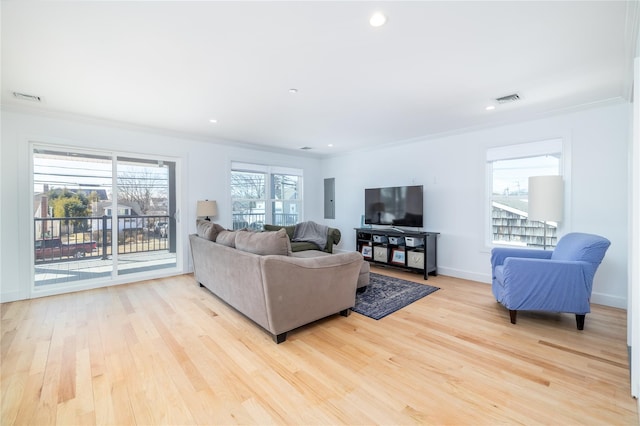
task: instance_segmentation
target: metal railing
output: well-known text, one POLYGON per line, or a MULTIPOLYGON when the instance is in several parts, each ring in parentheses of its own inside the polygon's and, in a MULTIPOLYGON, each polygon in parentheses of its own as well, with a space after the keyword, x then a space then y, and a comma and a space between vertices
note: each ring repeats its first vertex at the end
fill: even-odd
MULTIPOLYGON (((69 260, 81 258, 108 258, 112 253, 113 218, 109 216, 96 217, 40 218, 34 218, 34 249, 36 263, 69 260)), ((117 216, 117 254, 123 254, 169 250, 169 215, 154 216, 117 216)))
MULTIPOLYGON (((265 223, 265 219, 266 215, 263 213, 233 213, 232 216, 234 230, 243 229, 262 230, 265 223)), ((289 214, 287 213, 277 213, 272 215, 273 219, 273 225, 289 226, 297 224, 300 215, 296 213, 289 214)))

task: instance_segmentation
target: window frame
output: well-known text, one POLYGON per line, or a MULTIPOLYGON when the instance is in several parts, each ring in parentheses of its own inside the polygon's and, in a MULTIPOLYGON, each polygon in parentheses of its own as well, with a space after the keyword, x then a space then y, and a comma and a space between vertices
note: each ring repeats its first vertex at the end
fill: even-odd
MULTIPOLYGON (((557 223, 557 234, 558 238, 569 225, 571 200, 570 169, 571 145, 569 137, 564 137, 556 137, 535 141, 495 146, 487 148, 485 154, 485 192, 484 247, 488 251, 495 247, 513 247, 507 243, 494 242, 493 237, 492 207, 493 197, 493 169, 492 165, 494 161, 521 159, 556 154, 560 155, 558 174, 564 177, 564 221, 557 223)), ((522 248, 537 248, 533 246, 525 246, 522 248)))
MULTIPOLYGON (((142 161, 156 162, 160 161, 174 163, 175 177, 173 192, 176 222, 176 239, 175 264, 170 267, 146 270, 133 273, 122 273, 122 268, 118 269, 117 239, 112 239, 111 246, 111 257, 114 267, 108 276, 72 281, 58 285, 37 287, 34 272, 30 273, 29 279, 30 283, 28 297, 33 298, 66 293, 72 291, 86 290, 106 286, 110 286, 162 277, 179 275, 184 273, 184 259, 185 251, 183 235, 183 224, 179 219, 181 208, 183 203, 182 196, 183 192, 182 157, 163 155, 153 155, 136 153, 120 150, 81 147, 73 144, 51 141, 47 138, 43 140, 28 140, 26 144, 23 157, 27 164, 25 179, 32 194, 28 200, 33 200, 35 175, 34 158, 34 153, 38 150, 66 151, 75 155, 91 157, 93 156, 108 157, 111 164, 111 193, 117 193, 117 168, 119 159, 126 158, 132 158, 142 161)), ((35 241, 35 232, 34 227, 29 224, 29 241, 35 241)), ((35 261, 33 246, 30 242, 30 265, 33 266, 35 261)), ((27 215, 29 222, 33 221, 33 209, 29 208, 27 215)), ((112 214, 117 205, 117 200, 112 200, 110 207, 112 214)))
POLYGON ((229 175, 230 216, 233 224, 234 211, 233 206, 235 201, 240 200, 250 201, 247 199, 236 199, 231 192, 232 181, 234 172, 243 172, 263 174, 265 179, 264 197, 253 201, 264 201, 265 205, 264 212, 264 224, 275 224, 274 219, 274 207, 276 202, 281 202, 286 201, 275 197, 273 183, 273 175, 297 176, 299 178, 297 196, 295 200, 299 207, 297 224, 304 221, 304 170, 302 169, 264 164, 251 163, 236 161, 231 161, 229 175))

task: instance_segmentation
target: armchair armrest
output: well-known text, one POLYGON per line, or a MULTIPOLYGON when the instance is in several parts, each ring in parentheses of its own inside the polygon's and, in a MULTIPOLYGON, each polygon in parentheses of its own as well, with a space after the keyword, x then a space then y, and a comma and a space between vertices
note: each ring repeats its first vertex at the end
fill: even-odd
POLYGON ((546 259, 550 259, 553 252, 544 250, 520 248, 502 247, 496 247, 491 250, 491 261, 492 269, 503 264, 506 258, 527 258, 546 259))
POLYGON ((502 279, 505 291, 503 303, 510 309, 541 310, 563 312, 571 312, 581 314, 590 312, 589 303, 591 291, 591 282, 588 278, 589 263, 581 261, 566 261, 529 258, 521 258, 509 257, 504 260, 502 279))

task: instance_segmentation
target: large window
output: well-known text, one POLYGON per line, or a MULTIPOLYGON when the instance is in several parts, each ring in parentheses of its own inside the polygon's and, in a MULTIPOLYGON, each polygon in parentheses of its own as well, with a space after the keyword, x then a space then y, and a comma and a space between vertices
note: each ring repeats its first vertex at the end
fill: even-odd
POLYGON ((302 215, 302 170, 245 163, 233 162, 231 173, 231 189, 233 229, 249 228, 259 230, 265 223, 279 225, 293 225, 303 220, 302 215))
POLYGON ((59 147, 34 145, 32 150, 33 184, 33 222, 34 282, 37 290, 47 290, 58 285, 76 284, 95 279, 112 279, 125 274, 147 273, 162 269, 177 268, 177 238, 175 214, 176 162, 163 159, 121 157, 109 152, 89 152, 59 147))
POLYGON ((532 143, 513 145, 488 149, 487 155, 488 194, 490 214, 489 227, 490 243, 532 247, 544 247, 546 234, 546 246, 555 246, 557 239, 557 223, 553 222, 528 221, 528 177, 533 176, 562 175, 562 141, 557 139, 532 143))

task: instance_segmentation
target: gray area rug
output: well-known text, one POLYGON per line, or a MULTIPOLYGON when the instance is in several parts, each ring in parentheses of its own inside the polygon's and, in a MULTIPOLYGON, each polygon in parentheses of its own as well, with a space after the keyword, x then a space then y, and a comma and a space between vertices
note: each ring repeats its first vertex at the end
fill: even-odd
POLYGON ((440 288, 424 284, 420 284, 397 278, 389 277, 371 272, 370 277, 370 283, 364 292, 356 294, 356 301, 353 311, 371 318, 378 320, 424 297, 438 290, 440 288))

